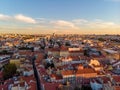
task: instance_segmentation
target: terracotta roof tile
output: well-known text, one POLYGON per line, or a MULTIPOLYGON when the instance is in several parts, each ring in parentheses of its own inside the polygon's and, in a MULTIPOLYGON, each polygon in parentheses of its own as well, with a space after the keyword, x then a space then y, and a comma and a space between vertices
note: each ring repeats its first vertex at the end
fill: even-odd
POLYGON ((103 80, 103 83, 108 83, 109 80, 110 82, 110 78, 105 76, 100 78, 103 80))
POLYGON ((77 70, 76 74, 83 74, 92 73, 96 73, 96 71, 94 69, 90 68, 85 68, 81 70, 77 70))
POLYGON ((46 83, 44 84, 45 90, 57 90, 57 89, 59 85, 59 83, 46 83))
POLYGON ((8 90, 8 85, 0 85, 0 90, 8 90))
POLYGON ((62 73, 62 75, 73 75, 74 73, 74 71, 72 70, 64 70, 60 73, 62 73))
POLYGON ((116 82, 120 82, 120 76, 113 76, 113 78, 116 82))
POLYGON ((120 86, 116 86, 115 85, 114 90, 120 90, 120 86))

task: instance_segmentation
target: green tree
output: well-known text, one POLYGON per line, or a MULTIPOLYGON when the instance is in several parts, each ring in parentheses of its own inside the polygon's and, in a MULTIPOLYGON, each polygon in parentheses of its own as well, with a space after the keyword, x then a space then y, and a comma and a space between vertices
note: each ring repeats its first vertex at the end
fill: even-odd
POLYGON ((99 41, 107 41, 103 38, 98 38, 99 41))
POLYGON ((70 42, 66 42, 65 45, 66 46, 71 46, 70 42))
POLYGON ((85 86, 83 85, 81 89, 82 90, 91 90, 93 89, 89 86, 85 86))
POLYGON ((4 80, 5 80, 9 78, 13 77, 13 76, 16 72, 17 68, 15 64, 8 64, 4 66, 3 73, 4 80))
POLYGON ((75 87, 74 90, 80 90, 80 88, 79 87, 75 87))

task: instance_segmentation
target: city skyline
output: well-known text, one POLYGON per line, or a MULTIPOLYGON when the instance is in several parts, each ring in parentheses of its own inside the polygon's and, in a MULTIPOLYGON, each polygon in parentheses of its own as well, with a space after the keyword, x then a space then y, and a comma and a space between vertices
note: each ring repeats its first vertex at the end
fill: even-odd
POLYGON ((0 33, 15 33, 34 34, 46 34, 51 33, 66 34, 70 33, 68 34, 120 34, 120 17, 119 19, 120 13, 119 11, 120 7, 120 0, 83 0, 85 1, 79 0, 70 0, 72 1, 64 0, 51 0, 53 1, 47 0, 42 0, 36 1, 32 0, 26 1, 21 0, 21 1, 14 0, 11 2, 10 2, 7 0, 2 0, 0 4, 0 33))

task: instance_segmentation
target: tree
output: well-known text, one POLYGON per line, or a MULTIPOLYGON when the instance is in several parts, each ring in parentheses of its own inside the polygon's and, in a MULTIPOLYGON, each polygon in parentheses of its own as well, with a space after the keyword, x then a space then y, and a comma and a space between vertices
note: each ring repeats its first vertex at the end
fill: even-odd
POLYGON ((48 54, 46 52, 44 55, 45 60, 46 59, 48 58, 48 54))
POLYGON ((1 52, 0 50, 0 54, 4 55, 5 54, 13 54, 13 52, 11 51, 6 50, 2 50, 1 52))
POLYGON ((4 80, 5 80, 9 78, 13 77, 13 76, 16 72, 17 68, 15 64, 8 64, 4 66, 3 73, 4 80))
POLYGON ((80 90, 80 88, 79 87, 75 87, 74 90, 80 90))
POLYGON ((62 46, 62 42, 58 41, 55 43, 57 43, 60 48, 62 46))
POLYGON ((83 84, 81 90, 91 90, 93 89, 89 86, 85 86, 83 84))
POLYGON ((101 51, 98 51, 99 55, 101 56, 102 55, 101 51))
POLYGON ((106 41, 106 40, 102 38, 98 38, 99 41, 106 41))
POLYGON ((29 50, 34 51, 34 47, 20 47, 17 49, 22 50, 29 50))
POLYGON ((66 46, 71 46, 70 42, 66 42, 65 45, 66 46))
POLYGON ((88 50, 84 50, 84 56, 88 56, 89 58, 89 50, 87 49, 88 50))

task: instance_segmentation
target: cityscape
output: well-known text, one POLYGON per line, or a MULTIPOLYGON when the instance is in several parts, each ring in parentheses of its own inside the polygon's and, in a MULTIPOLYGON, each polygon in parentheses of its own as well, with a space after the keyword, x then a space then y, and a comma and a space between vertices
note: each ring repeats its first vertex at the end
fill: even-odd
POLYGON ((1 34, 0 45, 1 46, 0 51, 0 69, 1 67, 0 76, 0 81, 1 85, 0 86, 1 90, 120 90, 120 35, 84 35, 72 34, 68 35, 64 34, 65 35, 60 35, 53 33, 54 34, 42 35, 34 35, 12 34, 1 34))
POLYGON ((21 1, 14 0, 8 1, 10 0, 1 0, 0 3, 0 90, 120 90, 120 17, 119 19, 120 13, 119 11, 120 7, 120 0, 86 0, 82 1, 72 0, 69 1, 65 0, 41 0, 37 1, 31 0, 27 1, 19 0, 21 1))

